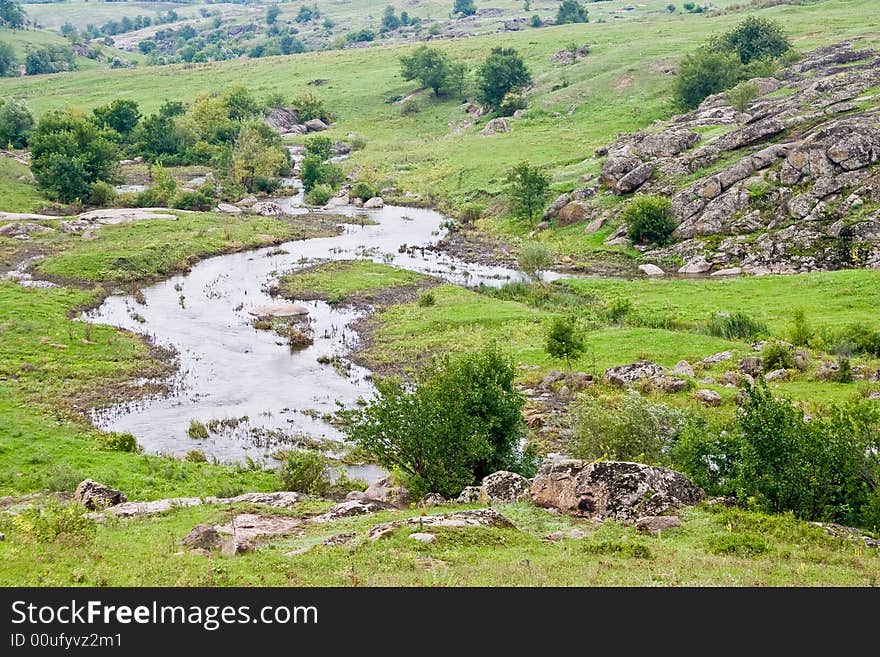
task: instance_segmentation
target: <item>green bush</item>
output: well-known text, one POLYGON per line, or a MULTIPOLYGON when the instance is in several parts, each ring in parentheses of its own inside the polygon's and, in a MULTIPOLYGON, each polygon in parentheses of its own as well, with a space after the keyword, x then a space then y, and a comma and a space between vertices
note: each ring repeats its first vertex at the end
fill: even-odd
POLYGON ((742 312, 735 312, 730 314, 717 314, 707 325, 707 330, 710 335, 730 340, 753 340, 770 333, 766 323, 754 319, 742 312))
POLYGON ((676 226, 671 210, 671 203, 668 198, 660 196, 646 196, 642 195, 632 200, 623 213, 623 219, 628 226, 628 236, 634 243, 655 243, 661 246, 668 243, 676 226))
POLYGON ((199 191, 178 191, 172 198, 169 203, 170 207, 184 210, 203 211, 207 211, 211 209, 213 205, 212 200, 199 191))
POLYGON ((294 99, 292 104, 298 111, 299 117, 302 122, 314 119, 319 119, 327 123, 330 121, 331 117, 325 106, 324 101, 315 95, 309 92, 305 92, 294 99))
POLYGON ((793 352, 790 346, 781 342, 772 342, 765 344, 761 352, 762 364, 763 370, 767 372, 779 369, 789 369, 793 368, 794 364, 793 352))
POLYGON ((329 186, 322 184, 318 184, 311 189, 306 195, 306 199, 309 204, 317 206, 325 205, 333 195, 333 191, 329 186))
POLYGON ((461 211, 460 218, 463 223, 470 224, 476 223, 483 215, 486 209, 484 205, 476 203, 469 203, 461 211))
POLYGON ((99 440, 103 448, 111 451, 126 452, 138 452, 138 445, 135 436, 129 433, 120 433, 110 432, 101 435, 99 440))
POLYGON ((565 317, 559 316, 552 320, 545 334, 545 350, 553 359, 564 359, 569 369, 571 368, 571 361, 578 358, 585 349, 585 344, 583 334, 578 325, 576 318, 572 316, 565 317))
POLYGON ((683 432, 687 423, 685 415, 679 410, 661 403, 653 402, 636 392, 630 392, 622 398, 602 401, 589 397, 576 409, 576 424, 575 435, 571 450, 573 456, 590 460, 605 458, 663 464, 670 463, 669 450, 683 432))
POLYGON ((89 204, 98 207, 105 207, 111 204, 116 196, 115 188, 107 182, 99 180, 92 184, 88 197, 89 204))
POLYGON ((433 307, 436 303, 436 298, 432 291, 427 291, 420 294, 418 298, 418 306, 423 308, 428 307, 433 307))
POLYGON ((752 557, 766 553, 771 549, 762 536, 752 533, 726 533, 710 536, 707 542, 709 552, 719 555, 733 555, 743 557, 752 557))
POLYGON ((790 339, 792 344, 796 346, 808 346, 814 335, 814 332, 810 326, 805 313, 803 309, 798 308, 793 311, 792 316, 792 323, 790 331, 790 339))
POLYGON ((402 103, 400 111, 401 115, 405 116, 409 116, 421 112, 421 107, 419 103, 414 99, 408 99, 402 103))
POLYGON ((792 48, 785 36, 781 25, 773 20, 749 16, 731 30, 712 40, 710 44, 713 49, 719 51, 736 53, 742 64, 748 64, 756 60, 762 60, 778 58, 792 48))
POLYGON ((325 495, 330 488, 331 484, 327 458, 321 454, 311 451, 288 451, 283 456, 279 474, 282 489, 320 496, 325 495))
POLYGON ((350 198, 358 198, 364 201, 366 201, 378 195, 376 189, 368 183, 364 181, 357 181, 353 186, 350 193, 350 198))
POLYGON ((686 55, 679 65, 679 71, 674 86, 674 94, 678 103, 685 108, 694 109, 708 96, 722 92, 733 87, 743 78, 742 65, 738 56, 734 53, 701 48, 694 53, 686 55))
POLYGON ((518 265, 521 270, 534 279, 540 279, 540 272, 549 269, 553 264, 555 259, 549 248, 543 244, 538 242, 527 242, 521 248, 518 257, 518 265))
POLYGON ((30 507, 23 510, 12 518, 12 527, 26 537, 41 542, 50 542, 60 539, 65 539, 79 541, 93 539, 95 532, 95 523, 85 518, 83 508, 78 504, 63 505, 53 501, 42 507, 30 507))
POLYGON ((193 439, 206 439, 210 436, 208 430, 205 424, 193 418, 190 422, 187 432, 188 436, 193 439))
POLYGON ((378 380, 376 397, 364 408, 340 411, 344 429, 350 439, 388 469, 399 469, 407 475, 416 495, 423 492, 436 492, 446 496, 455 496, 466 486, 498 470, 512 470, 527 476, 534 474, 536 464, 532 452, 520 452, 519 446, 524 433, 522 410, 524 399, 514 386, 515 367, 512 359, 504 355, 493 345, 478 352, 434 359, 420 370, 412 387, 396 379, 378 380))
POLYGON ((199 463, 207 462, 207 458, 203 450, 198 449, 194 449, 188 451, 184 457, 184 460, 188 462, 199 463))

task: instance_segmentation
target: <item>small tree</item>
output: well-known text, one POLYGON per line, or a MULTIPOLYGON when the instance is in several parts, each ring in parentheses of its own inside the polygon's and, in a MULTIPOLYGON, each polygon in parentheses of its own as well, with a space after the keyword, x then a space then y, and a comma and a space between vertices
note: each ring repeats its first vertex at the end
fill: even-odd
POLYGON ((527 161, 523 161, 508 171, 505 179, 507 192, 513 210, 517 216, 531 220, 542 207, 548 196, 550 180, 549 176, 537 167, 532 167, 527 161))
POLYGON ((7 75, 15 63, 15 52, 11 45, 5 42, 0 42, 0 77, 7 75))
POLYGON ((545 349, 552 358, 564 359, 569 370, 571 370, 571 361, 581 355, 585 349, 584 336, 580 333, 575 317, 557 317, 551 323, 545 337, 545 349))
POLYGON ((413 50, 410 55, 401 57, 401 72, 404 80, 418 80, 423 86, 431 88, 435 95, 439 95, 449 82, 452 74, 451 66, 447 53, 422 45, 413 50))
POLYGON ((460 98, 464 100, 470 70, 467 64, 463 62, 452 62, 449 67, 449 73, 448 78, 450 86, 456 90, 460 98))
POLYGON ((329 137, 322 135, 315 135, 305 140, 305 150, 306 154, 319 157, 322 162, 330 158, 332 151, 332 141, 329 137))
POLYGON ((520 250, 518 261, 519 268, 533 279, 540 280, 540 272, 545 270, 552 266, 554 262, 553 256, 550 250, 543 244, 536 242, 527 242, 520 250))
POLYGON ((473 0, 454 0, 453 14, 464 16, 464 17, 474 15, 477 11, 475 6, 473 0))
POLYGON ((497 107, 501 102, 507 93, 524 87, 531 83, 532 77, 522 58, 517 51, 511 48, 493 48, 488 58, 478 67, 477 72, 478 99, 483 103, 492 107, 497 107))
POLYGON ((689 109, 695 108, 707 97, 733 87, 740 79, 742 72, 742 65, 737 55, 729 52, 720 52, 703 48, 685 57, 680 64, 678 75, 675 82, 675 96, 680 105, 689 109))
POLYGON ((269 25, 273 25, 276 23, 281 11, 278 5, 272 5, 267 8, 266 17, 266 23, 269 25))
POLYGON ((556 20, 556 24, 579 23, 585 23, 589 21, 587 9, 576 0, 563 0, 557 12, 556 20))
POLYGON ((137 103, 130 100, 117 99, 108 104, 92 110, 97 124, 102 127, 109 127, 125 137, 129 136, 136 127, 141 118, 141 114, 137 103))
POLYGON ((0 100, 0 148, 4 148, 10 145, 14 148, 24 148, 27 144, 35 124, 33 116, 25 103, 11 98, 5 101, 0 100))
POLYGON ((250 192, 254 191, 254 184, 257 179, 277 176, 279 172, 287 163, 287 156, 285 150, 280 145, 268 143, 261 131, 254 126, 249 125, 242 128, 235 143, 230 160, 230 176, 233 181, 244 186, 250 192))
POLYGON ((727 92, 726 96, 728 101, 737 112, 742 113, 747 111, 751 103, 759 94, 758 86, 752 82, 743 82, 727 92))
POLYGON ((676 5, 669 3, 666 8, 669 13, 675 13, 676 11, 676 5))
POLYGON ((628 235, 633 242, 640 243, 654 243, 661 245, 667 244, 676 225, 671 212, 671 203, 668 198, 660 196, 637 196, 627 207, 623 214, 623 218, 628 226, 628 235))
POLYGON ((382 25, 385 30, 394 30, 400 27, 402 23, 396 14, 393 6, 387 6, 384 11, 382 19, 382 25))
POLYGON ((742 64, 748 64, 754 60, 778 57, 792 48, 786 37, 780 24, 769 19, 750 16, 728 32, 712 40, 711 45, 714 50, 736 53, 742 64))

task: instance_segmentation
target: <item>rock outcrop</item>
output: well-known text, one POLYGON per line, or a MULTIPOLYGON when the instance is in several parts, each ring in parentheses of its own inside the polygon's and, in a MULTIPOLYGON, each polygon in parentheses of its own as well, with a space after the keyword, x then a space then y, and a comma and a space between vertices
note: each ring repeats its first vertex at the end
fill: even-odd
POLYGON ((592 462, 570 459, 560 460, 545 460, 532 483, 530 492, 533 503, 544 508, 553 508, 569 514, 597 519, 613 518, 623 521, 632 521, 645 516, 658 516, 670 510, 697 503, 705 494, 683 475, 672 470, 635 463, 608 461, 592 462))
POLYGON ((412 526, 418 526, 420 530, 425 527, 442 527, 461 528, 484 527, 515 528, 514 524, 500 513, 492 509, 477 509, 456 512, 442 515, 420 516, 379 524, 370 529, 367 536, 370 541, 378 540, 389 534, 399 527, 412 526))
POLYGON ((96 482, 91 479, 86 479, 79 483, 74 493, 74 499, 82 504, 88 509, 94 511, 98 511, 121 504, 127 501, 126 497, 121 491, 113 489, 103 484, 96 482))

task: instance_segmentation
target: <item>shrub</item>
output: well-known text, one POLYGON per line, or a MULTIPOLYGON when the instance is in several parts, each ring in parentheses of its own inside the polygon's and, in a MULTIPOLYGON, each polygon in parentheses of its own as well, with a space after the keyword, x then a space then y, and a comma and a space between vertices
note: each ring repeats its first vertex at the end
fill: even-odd
POLYGON ((515 92, 507 92, 504 96, 497 109, 497 114, 501 116, 512 116, 516 111, 527 108, 527 102, 521 93, 515 92))
POLYGON ((482 217, 485 212, 485 206, 481 204, 472 203, 465 206, 461 211, 460 218, 463 223, 470 224, 476 223, 482 217))
POLYGON ((453 14, 458 14, 462 16, 470 16, 476 14, 476 9, 473 0, 454 0, 453 10, 453 14))
POLYGON ((716 50, 736 53, 742 64, 748 64, 754 60, 769 59, 777 58, 792 48, 786 37, 780 24, 769 19, 750 16, 726 33, 712 40, 711 47, 716 50))
POLYGON ((350 192, 350 198, 358 198, 364 201, 366 201, 373 197, 377 196, 377 190, 371 185, 364 181, 358 181, 353 186, 350 192))
POLYGON ((193 418, 190 422, 187 432, 188 436, 193 439, 206 439, 209 437, 209 433, 205 424, 193 418))
POLYGON ((576 427, 572 453, 575 457, 587 459, 609 458, 617 460, 632 460, 660 464, 670 463, 669 451, 686 426, 686 418, 681 411, 661 403, 655 403, 636 392, 630 392, 623 398, 603 403, 596 399, 591 398, 581 404, 576 411, 576 427))
POLYGON ((410 483, 416 492, 437 492, 445 496, 456 496, 465 486, 493 472, 504 469, 531 476, 536 468, 532 453, 520 452, 519 445, 525 431, 521 413, 524 399, 514 386, 515 367, 512 359, 504 355, 494 345, 475 353, 434 359, 420 370, 411 389, 398 379, 379 380, 375 397, 366 408, 341 411, 344 430, 351 440, 369 453, 386 468, 399 469, 410 477, 410 483))
POLYGON ((317 206, 325 205, 333 195, 333 191, 329 186, 322 184, 318 184, 311 189, 306 195, 306 199, 309 204, 317 206))
POLYGON ((284 453, 279 473, 279 478, 283 489, 320 496, 326 494, 331 484, 327 458, 321 454, 311 451, 300 451, 296 450, 284 453))
POLYGON ((735 312, 731 314, 717 314, 707 325, 708 333, 713 336, 731 340, 753 340, 770 332, 765 323, 754 319, 742 312, 735 312))
POLYGON ((329 159, 331 155, 333 141, 329 137, 322 135, 316 135, 310 137, 305 140, 305 154, 318 157, 322 161, 329 159))
POLYGON ((356 151, 365 149, 367 145, 367 139, 363 136, 359 134, 352 134, 349 138, 349 144, 352 149, 356 151))
POLYGON ((138 451, 138 445, 135 436, 129 433, 120 433, 112 432, 110 433, 101 434, 99 440, 103 448, 112 451, 133 453, 138 451))
POLYGON ((837 383, 852 383, 853 379, 853 375, 849 357, 847 357, 842 355, 837 358, 838 367, 831 380, 837 383))
POLYGON ((543 22, 541 18, 538 14, 531 15, 530 23, 531 27, 535 28, 539 28, 543 26, 543 22))
POLYGON ((408 116, 419 113, 421 111, 421 107, 418 102, 414 99, 409 99, 402 103, 400 111, 402 116, 408 116))
POLYGON ((779 369, 791 369, 794 365, 793 353, 790 345, 778 341, 765 344, 761 352, 762 364, 763 370, 767 372, 779 369))
POLYGON ((299 117, 301 121, 306 121, 314 119, 320 119, 326 123, 330 121, 330 114, 326 108, 323 100, 310 92, 305 92, 294 99, 292 104, 298 111, 299 117))
POLYGON ((116 195, 115 188, 107 182, 99 180, 92 184, 89 194, 88 200, 91 205, 98 207, 106 207, 113 201, 116 195))
POLYGON ((170 201, 169 205, 173 208, 185 210, 190 210, 205 211, 210 210, 213 205, 212 200, 207 197, 200 191, 178 191, 170 201))
POLYGON ((61 505, 57 502, 53 501, 42 507, 30 507, 23 510, 12 518, 12 526, 24 536, 40 542, 50 542, 62 538, 66 538, 80 541, 93 538, 95 531, 95 524, 84 517, 82 507, 78 504, 61 505))
POLYGON ((258 193, 263 192, 261 193, 271 194, 277 191, 281 186, 280 178, 268 176, 254 176, 252 187, 253 191, 258 193))
POLYGON ((679 70, 674 87, 674 95, 680 105, 688 109, 694 109, 707 97, 733 87, 742 78, 742 65, 737 55, 733 53, 702 48, 691 54, 686 55, 679 65, 679 70))
POLYGON ((560 25, 568 23, 585 23, 589 21, 587 9, 576 0, 563 0, 557 12, 556 20, 556 24, 560 25))
POLYGON ((743 113, 748 109, 751 103, 759 94, 759 88, 754 82, 742 82, 727 92, 726 97, 731 106, 738 112, 743 113))
POLYGON ((430 291, 428 291, 420 294, 418 298, 418 306, 424 308, 429 307, 433 307, 436 303, 436 299, 434 293, 430 291))
POLYGON ((676 226, 671 210, 671 203, 668 198, 660 196, 639 196, 632 200, 623 213, 623 219, 628 226, 628 236, 635 243, 655 243, 662 246, 668 243, 676 226))
POLYGON ((803 309, 798 308, 793 311, 792 316, 792 323, 790 331, 790 340, 793 345, 798 346, 807 346, 813 338, 814 332, 810 326, 805 313, 803 309))
POLYGON ((30 136, 33 131, 35 123, 33 116, 26 104, 13 98, 10 98, 4 101, 0 98, 0 148, 11 146, 15 148, 22 148, 26 147, 30 136))
POLYGON ((207 460, 206 456, 203 450, 198 449, 194 449, 188 451, 183 459, 188 462, 199 463, 206 462, 207 460))
POLYGON ((707 546, 709 551, 714 554, 721 555, 734 555, 742 557, 753 557, 768 552, 770 547, 762 536, 752 533, 725 533, 708 537, 707 546))
POLYGON ((489 56, 477 69, 476 76, 478 91, 478 100, 482 103, 491 107, 497 107, 509 92, 521 89, 531 83, 532 77, 524 61, 517 51, 511 48, 493 48, 489 56))
POLYGON ((534 279, 539 279, 540 272, 549 268, 553 265, 555 259, 549 248, 538 242, 526 242, 520 249, 518 257, 518 265, 521 270, 534 279))
POLYGON ((550 177, 539 167, 530 165, 527 161, 522 161, 507 171, 504 181, 511 208, 517 217, 532 220, 537 212, 541 209, 549 194, 550 177))
POLYGON ((545 335, 545 350, 552 358, 565 360, 569 369, 571 369, 571 360, 579 357, 585 349, 585 345, 583 336, 574 317, 556 317, 550 324, 545 335))
POLYGON ((451 73, 451 63, 448 56, 444 51, 424 45, 419 45, 409 55, 401 56, 401 73, 404 80, 418 80, 421 86, 431 88, 435 96, 439 96, 450 83, 451 73))

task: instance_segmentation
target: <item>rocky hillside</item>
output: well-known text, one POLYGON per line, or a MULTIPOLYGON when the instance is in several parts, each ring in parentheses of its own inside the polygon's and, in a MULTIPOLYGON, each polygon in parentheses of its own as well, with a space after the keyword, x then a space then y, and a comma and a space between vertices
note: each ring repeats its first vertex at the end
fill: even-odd
MULTIPOLYGON (((760 94, 742 113, 733 108, 724 93, 709 97, 693 112, 677 116, 643 131, 619 136, 617 140, 595 154, 605 158, 598 184, 556 199, 545 218, 557 217, 561 226, 584 220, 590 233, 620 210, 603 210, 597 194, 603 187, 606 195, 655 194, 671 197, 676 227, 671 246, 653 250, 640 246, 646 261, 679 273, 792 273, 851 267, 880 268, 880 56, 873 50, 859 48, 857 43, 846 42, 807 53, 797 63, 779 72, 777 77, 754 79, 760 94)), ((627 227, 623 224, 608 239, 608 243, 627 243, 627 227)))

